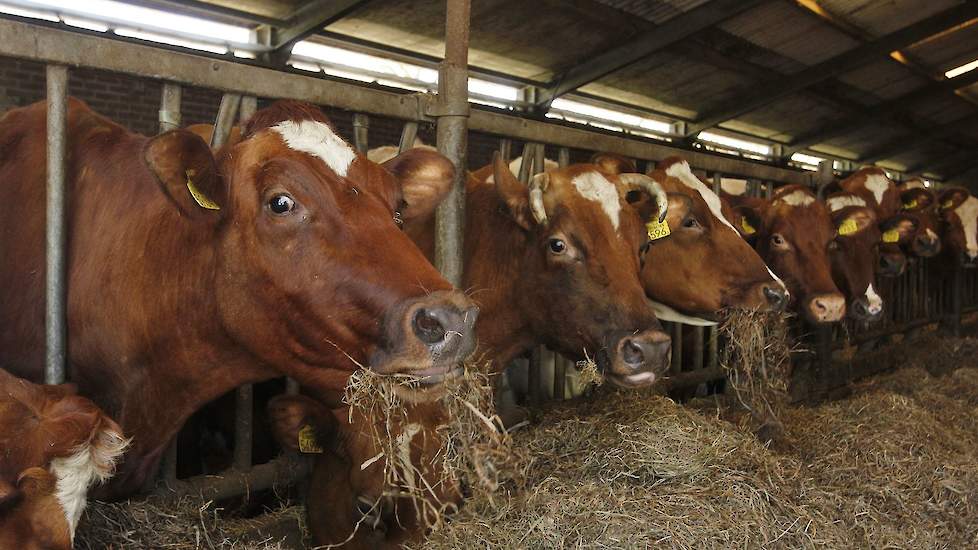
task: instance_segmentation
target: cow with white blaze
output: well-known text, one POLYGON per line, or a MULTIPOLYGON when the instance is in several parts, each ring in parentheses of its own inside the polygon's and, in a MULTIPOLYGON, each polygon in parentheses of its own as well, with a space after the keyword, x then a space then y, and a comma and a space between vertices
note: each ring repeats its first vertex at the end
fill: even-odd
POLYGON ((859 321, 876 321, 881 317, 883 310, 883 302, 875 287, 876 267, 878 263, 878 248, 883 236, 878 227, 875 210, 867 206, 863 197, 847 192, 841 192, 830 195, 825 201, 831 213, 836 235, 829 249, 829 255, 833 280, 846 297, 848 316, 859 321))
POLYGON ((940 191, 938 201, 943 223, 942 237, 951 260, 967 268, 974 268, 978 263, 978 199, 973 196, 965 188, 951 187, 940 191))

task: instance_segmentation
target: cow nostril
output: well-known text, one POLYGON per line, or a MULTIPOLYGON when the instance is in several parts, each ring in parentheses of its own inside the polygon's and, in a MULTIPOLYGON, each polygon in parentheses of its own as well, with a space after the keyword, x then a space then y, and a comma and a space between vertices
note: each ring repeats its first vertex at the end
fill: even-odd
POLYGON ((413 329, 418 338, 427 344, 435 344, 441 342, 446 337, 446 329, 437 311, 422 308, 417 311, 413 320, 413 329))
POLYGON ((633 341, 629 339, 622 345, 622 358, 627 364, 634 365, 638 365, 643 363, 645 358, 642 348, 633 341))
POLYGON ((868 309, 865 303, 861 301, 857 301, 854 305, 855 312, 861 315, 865 315, 868 314, 868 309))
POLYGON ((769 286, 765 286, 763 290, 764 295, 770 305, 776 309, 780 308, 784 305, 785 299, 785 294, 783 290, 779 288, 769 286))

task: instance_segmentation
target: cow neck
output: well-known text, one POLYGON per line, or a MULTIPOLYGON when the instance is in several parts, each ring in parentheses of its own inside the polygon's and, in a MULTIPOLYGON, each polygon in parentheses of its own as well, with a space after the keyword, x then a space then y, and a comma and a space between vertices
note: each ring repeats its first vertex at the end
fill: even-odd
POLYGON ((476 328, 480 349, 490 354, 496 370, 501 370, 510 361, 539 342, 522 310, 526 305, 517 292, 517 283, 523 271, 527 245, 527 234, 508 214, 493 185, 470 180, 467 196, 466 227, 465 288, 480 307, 480 315, 476 328))

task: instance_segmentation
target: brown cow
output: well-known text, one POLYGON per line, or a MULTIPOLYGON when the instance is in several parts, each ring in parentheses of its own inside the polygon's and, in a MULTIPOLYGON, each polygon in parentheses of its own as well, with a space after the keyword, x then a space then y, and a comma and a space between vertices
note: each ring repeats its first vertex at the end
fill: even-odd
POLYGON ((940 228, 940 214, 938 209, 937 198, 934 192, 924 186, 923 182, 919 179, 912 179, 898 186, 903 212, 909 215, 915 221, 916 229, 906 248, 906 252, 922 258, 934 257, 941 252, 940 228))
MULTIPOLYGON (((883 169, 876 167, 864 167, 836 184, 842 191, 852 193, 861 197, 869 206, 875 210, 879 222, 888 228, 897 223, 892 217, 898 214, 901 206, 900 194, 896 186, 883 169)), ((905 270, 907 263, 906 256, 899 245, 895 243, 881 243, 879 257, 879 275, 890 277, 900 276, 905 270)))
MULTIPOLYGON (((474 304, 445 281, 398 226, 401 219, 427 216, 449 190, 453 169, 448 159, 429 151, 410 151, 380 166, 369 161, 334 133, 322 112, 308 104, 284 101, 257 112, 242 132, 242 141, 215 158, 206 143, 189 131, 177 130, 152 138, 135 135, 72 99, 68 111, 68 359, 71 379, 133 437, 133 446, 112 486, 111 496, 129 495, 153 473, 163 450, 192 411, 239 385, 287 374, 315 393, 342 390, 350 373, 362 364, 382 373, 414 373, 433 383, 457 372, 458 361, 473 350, 474 304)), ((0 122, 0 201, 18 205, 18 213, 0 219, 0 249, 10 259, 0 267, 0 363, 29 379, 39 380, 43 369, 46 104, 9 111, 0 122)))
POLYGON ((847 192, 838 192, 827 197, 825 202, 831 213, 836 235, 829 251, 833 279, 846 298, 848 315, 853 319, 867 322, 879 320, 883 311, 883 301, 874 287, 879 245, 883 237, 878 226, 875 209, 869 207, 863 197, 847 192))
MULTIPOLYGON (((641 277, 645 291, 659 319, 699 325, 714 324, 712 319, 719 310, 729 307, 755 309, 782 309, 789 299, 784 284, 767 267, 761 259, 729 221, 719 197, 693 174, 685 160, 673 157, 661 162, 649 175, 668 192, 669 206, 666 222, 670 229, 670 237, 653 240, 643 262, 641 277)), ((630 161, 619 156, 605 153, 594 156, 594 162, 613 172, 635 168, 630 161)), ((654 206, 644 193, 634 205, 645 216, 654 211, 654 206)))
POLYGON ((432 401, 416 402, 409 405, 404 421, 382 426, 380 433, 390 433, 402 453, 401 460, 407 456, 416 469, 407 478, 416 488, 426 487, 414 492, 415 498, 394 496, 399 488, 385 486, 384 471, 389 465, 371 433, 372 423, 379 422, 357 412, 350 417, 349 408, 331 409, 306 396, 278 396, 269 403, 269 416, 276 437, 284 448, 296 452, 313 452, 315 459, 306 502, 309 528, 315 545, 343 544, 343 548, 362 549, 400 548, 403 543, 418 539, 423 533, 425 524, 418 515, 422 494, 425 505, 444 513, 451 513, 462 504, 462 491, 456 480, 444 474, 443 436, 437 427, 447 422, 446 412, 441 404, 432 401), (306 449, 300 448, 300 438, 306 449))
POLYGON ((86 505, 87 492, 94 485, 105 481, 113 475, 115 465, 128 443, 117 424, 89 400, 76 395, 73 385, 41 386, 18 378, 0 369, 0 548, 24 550, 69 550, 80 518, 86 505))
MULTIPOLYGON (((574 165, 535 176, 529 187, 519 182, 498 154, 493 166, 493 182, 485 181, 485 170, 479 170, 469 179, 466 198, 465 283, 483 313, 477 330, 480 346, 489 351, 495 371, 499 372, 514 358, 541 343, 571 358, 594 357, 613 383, 627 386, 650 385, 668 366, 670 344, 646 299, 638 276, 640 252, 647 242, 646 231, 636 211, 624 200, 622 180, 635 181, 658 197, 665 195, 647 176, 636 174, 617 176, 590 164, 574 165)), ((429 256, 433 253, 433 219, 407 229, 429 256)))
POLYGON ((942 239, 946 247, 946 252, 952 263, 958 263, 967 268, 974 268, 978 263, 978 199, 973 196, 965 189, 957 187, 951 187, 940 191, 938 202, 943 221, 942 239))
POLYGON ((776 274, 784 280, 792 299, 807 320, 817 323, 839 321, 845 315, 845 299, 832 280, 829 250, 834 244, 836 232, 827 207, 808 189, 799 185, 789 185, 777 189, 770 200, 743 204, 741 208, 752 209, 751 215, 756 218, 756 247, 760 255, 776 274))

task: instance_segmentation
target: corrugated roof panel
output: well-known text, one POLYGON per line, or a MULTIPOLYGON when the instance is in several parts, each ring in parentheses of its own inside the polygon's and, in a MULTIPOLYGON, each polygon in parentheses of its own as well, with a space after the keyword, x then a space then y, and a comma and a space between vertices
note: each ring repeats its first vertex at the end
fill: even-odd
POLYGON ((923 2, 916 0, 820 0, 819 4, 831 13, 862 29, 875 37, 886 35, 961 3, 961 0, 930 0, 923 2))
POLYGON ((858 88, 871 93, 883 99, 890 99, 912 91, 929 83, 928 79, 922 77, 895 61, 883 58, 879 61, 864 65, 855 70, 840 76, 839 79, 858 88))
POLYGON ((815 17, 806 15, 788 2, 769 2, 722 23, 721 28, 758 45, 775 51, 807 65, 813 65, 857 46, 858 42, 815 17))
POLYGON ((909 53, 922 62, 943 72, 955 68, 978 58, 978 24, 973 24, 968 26, 940 36, 932 40, 919 43, 908 49, 909 53))
POLYGON ((803 95, 796 94, 775 102, 763 108, 723 124, 721 126, 780 141, 788 141, 838 118, 838 111, 824 104, 803 95))
POLYGON ((657 0, 595 0, 598 2, 655 23, 660 24, 678 15, 708 2, 710 0, 671 0, 667 1, 657 0))
POLYGON ((830 140, 826 143, 817 145, 814 149, 833 149, 846 151, 851 155, 859 156, 864 155, 904 135, 907 130, 902 127, 883 122, 868 123, 853 130, 830 140))

